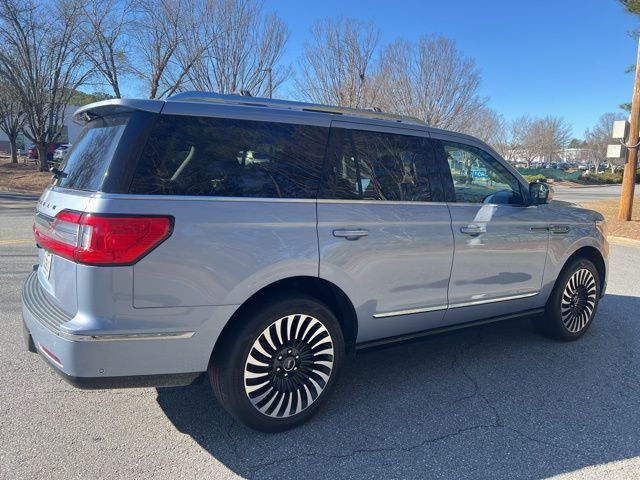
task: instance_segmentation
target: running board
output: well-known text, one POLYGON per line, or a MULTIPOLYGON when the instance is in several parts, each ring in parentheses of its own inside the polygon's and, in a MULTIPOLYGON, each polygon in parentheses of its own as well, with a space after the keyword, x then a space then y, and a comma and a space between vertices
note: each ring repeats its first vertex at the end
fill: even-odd
POLYGON ((466 322, 448 326, 424 330, 403 335, 389 337, 385 338, 361 343, 355 345, 356 352, 366 350, 378 348, 397 343, 409 342, 433 335, 467 328, 482 325, 513 319, 525 317, 531 317, 538 316, 544 313, 545 308, 538 308, 512 314, 504 315, 476 321, 466 322))

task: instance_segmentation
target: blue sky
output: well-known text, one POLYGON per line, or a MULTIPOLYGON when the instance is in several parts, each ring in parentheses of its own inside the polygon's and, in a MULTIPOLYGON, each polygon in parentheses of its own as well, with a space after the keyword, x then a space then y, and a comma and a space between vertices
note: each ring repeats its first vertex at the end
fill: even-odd
POLYGON ((581 138, 586 128, 594 124, 602 113, 618 110, 619 104, 630 100, 633 84, 633 74, 625 74, 625 69, 635 62, 637 43, 626 33, 640 24, 634 16, 626 13, 616 0, 566 0, 510 1, 484 0, 430 1, 322 0, 318 1, 266 0, 266 8, 279 14, 289 26, 291 33, 284 62, 295 64, 300 55, 311 24, 316 20, 341 15, 375 22, 380 26, 382 43, 401 38, 412 40, 426 34, 442 34, 456 41, 461 51, 475 59, 482 73, 481 95, 489 97, 489 105, 508 119, 527 114, 534 116, 554 115, 564 117, 573 128, 574 136, 581 138))

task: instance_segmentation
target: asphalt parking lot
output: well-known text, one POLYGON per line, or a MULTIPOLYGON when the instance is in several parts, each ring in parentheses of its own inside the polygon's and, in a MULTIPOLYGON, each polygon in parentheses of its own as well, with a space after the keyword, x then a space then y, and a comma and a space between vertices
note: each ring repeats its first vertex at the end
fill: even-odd
MULTIPOLYGON (((601 186, 589 186, 574 188, 569 188, 558 186, 555 187, 554 198, 560 200, 576 203, 588 201, 596 201, 618 199, 621 193, 621 185, 603 185, 601 186)), ((636 187, 636 192, 638 191, 638 187, 636 187)))
POLYGON ((602 301, 593 328, 578 342, 562 344, 538 336, 526 320, 496 324, 434 337, 422 342, 361 354, 348 364, 330 401, 311 422, 293 431, 272 435, 256 433, 232 421, 213 399, 208 384, 177 388, 81 392, 64 383, 41 359, 25 350, 21 334, 20 284, 35 261, 35 248, 30 238, 34 201, 0 193, 0 455, 0 478, 283 478, 534 478, 558 476, 565 478, 640 478, 640 248, 612 246, 608 295, 602 301))

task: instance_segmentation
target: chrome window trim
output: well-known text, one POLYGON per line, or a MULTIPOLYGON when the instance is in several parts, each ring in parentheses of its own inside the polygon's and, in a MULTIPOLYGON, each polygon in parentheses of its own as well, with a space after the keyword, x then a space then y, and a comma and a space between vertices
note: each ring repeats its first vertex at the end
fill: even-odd
POLYGON ((94 195, 93 199, 98 200, 106 199, 121 200, 143 200, 147 201, 152 200, 177 201, 230 202, 250 202, 273 203, 316 203, 316 198, 311 198, 307 199, 285 198, 253 197, 233 197, 211 196, 179 195, 157 195, 125 194, 102 193, 94 195))
POLYGON ((193 196, 171 195, 142 195, 126 194, 104 193, 98 193, 92 196, 94 200, 110 199, 135 200, 154 200, 177 201, 203 201, 210 202, 214 201, 231 202, 249 202, 272 203, 300 203, 345 204, 374 204, 378 205, 382 204, 395 205, 431 205, 448 206, 447 202, 404 201, 376 200, 348 199, 305 199, 283 198, 255 197, 232 197, 210 196, 193 196))
POLYGON ((381 200, 348 199, 319 199, 316 201, 320 204, 366 204, 374 204, 378 205, 382 204, 397 205, 434 205, 447 206, 446 202, 415 201, 403 201, 381 200))
POLYGON ((528 298, 538 295, 541 292, 537 291, 503 297, 483 299, 446 305, 433 306, 429 307, 423 307, 387 312, 377 313, 372 316, 375 318, 383 318, 406 315, 430 312, 472 306, 494 303, 505 301, 528 298))

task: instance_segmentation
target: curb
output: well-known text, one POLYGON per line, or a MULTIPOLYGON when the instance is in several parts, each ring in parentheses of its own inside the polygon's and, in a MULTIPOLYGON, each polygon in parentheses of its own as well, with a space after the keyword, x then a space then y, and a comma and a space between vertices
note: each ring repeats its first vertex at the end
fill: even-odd
POLYGON ((612 236, 608 236, 607 240, 611 243, 619 245, 627 246, 631 247, 640 248, 640 240, 631 239, 623 237, 612 236))

